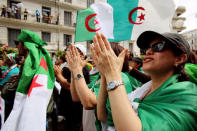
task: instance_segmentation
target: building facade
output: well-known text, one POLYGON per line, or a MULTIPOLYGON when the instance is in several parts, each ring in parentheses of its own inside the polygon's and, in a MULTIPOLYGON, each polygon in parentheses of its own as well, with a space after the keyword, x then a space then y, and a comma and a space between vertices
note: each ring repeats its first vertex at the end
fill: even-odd
MULTIPOLYGON (((0 44, 7 44, 11 47, 15 47, 14 40, 16 40, 22 29, 31 30, 39 34, 43 41, 47 42, 48 46, 45 47, 50 52, 54 52, 58 50, 64 50, 69 44, 74 43, 75 32, 76 20, 77 11, 83 9, 87 8, 92 3, 100 1, 105 1, 103 0, 0 0, 0 7, 3 8, 3 6, 7 7, 7 10, 12 10, 9 17, 7 13, 5 17, 0 17, 0 33, 1 31, 0 40, 0 44), (27 14, 27 21, 25 18, 27 14)), ((86 45, 86 42, 82 43, 86 45)))
POLYGON ((172 20, 172 24, 171 22, 172 26, 172 32, 176 32, 177 33, 182 31, 187 28, 184 26, 184 23, 186 19, 185 17, 182 17, 182 14, 185 13, 186 9, 184 6, 180 6, 178 7, 177 8, 175 12, 174 16, 172 20))
POLYGON ((197 50, 197 29, 196 29, 183 33, 182 34, 189 43, 190 45, 191 50, 197 50))

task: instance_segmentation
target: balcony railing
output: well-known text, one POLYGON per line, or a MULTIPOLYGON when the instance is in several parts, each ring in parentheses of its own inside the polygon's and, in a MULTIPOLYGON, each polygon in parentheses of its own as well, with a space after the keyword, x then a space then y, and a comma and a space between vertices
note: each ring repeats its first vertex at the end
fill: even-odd
POLYGON ((72 3, 72 0, 64 0, 64 2, 72 3))
MULTIPOLYGON (((84 7, 77 5, 72 4, 72 0, 66 0, 62 1, 58 0, 34 0, 34 2, 38 2, 42 4, 47 4, 45 3, 49 4, 59 6, 62 8, 63 8, 71 10, 81 10, 87 8, 85 7, 84 7)), ((26 0, 29 1, 33 1, 31 0, 26 0)))
POLYGON ((26 27, 41 29, 46 30, 56 30, 66 32, 64 31, 68 32, 73 33, 75 32, 75 28, 73 27, 72 27, 61 25, 52 24, 44 23, 33 21, 17 19, 12 18, 0 17, 0 26, 9 27, 23 28, 26 27))

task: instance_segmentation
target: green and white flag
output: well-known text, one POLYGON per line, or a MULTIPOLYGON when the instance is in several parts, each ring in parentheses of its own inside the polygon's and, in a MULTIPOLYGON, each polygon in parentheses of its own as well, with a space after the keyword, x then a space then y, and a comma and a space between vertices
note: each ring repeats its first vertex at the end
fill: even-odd
POLYGON ((24 64, 22 75, 17 88, 14 104, 14 106, 11 112, 2 129, 2 131, 46 131, 46 116, 47 106, 51 96, 54 86, 55 77, 52 63, 51 59, 47 51, 41 46, 47 45, 47 43, 41 41, 40 37, 35 33, 30 31, 22 30, 22 31, 18 38, 18 41, 23 42, 25 46, 29 52, 24 64))
POLYGON ((150 30, 155 31, 160 33, 169 32, 172 30, 172 24, 171 26, 172 19, 175 13, 175 10, 179 1, 180 0, 127 0, 107 0, 107 3, 111 5, 113 7, 114 25, 114 39, 110 39, 110 41, 119 41, 132 40, 136 40, 141 33, 145 31, 150 30))
POLYGON ((91 40, 93 40, 93 36, 96 35, 96 32, 103 33, 107 38, 112 39, 114 38, 113 33, 113 8, 108 4, 103 2, 99 2, 99 3, 92 4, 90 7, 84 10, 78 11, 77 17, 76 30, 75 38, 75 42, 91 40))

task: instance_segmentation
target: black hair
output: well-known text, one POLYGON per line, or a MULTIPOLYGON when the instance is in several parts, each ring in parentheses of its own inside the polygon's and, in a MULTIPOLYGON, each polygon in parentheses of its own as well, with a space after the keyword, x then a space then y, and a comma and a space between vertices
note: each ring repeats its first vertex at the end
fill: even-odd
MULTIPOLYGON (((121 46, 117 44, 119 43, 114 42, 109 43, 111 44, 111 47, 116 55, 117 56, 125 49, 121 46)), ((129 58, 127 54, 125 57, 125 58, 122 69, 122 72, 127 72, 129 69, 129 58)))
MULTIPOLYGON (((189 76, 186 74, 185 69, 185 65, 187 61, 185 61, 185 62, 181 64, 176 66, 175 69, 175 74, 179 74, 178 80, 180 81, 178 82, 184 81, 188 81, 189 80, 189 76)), ((174 56, 179 56, 183 54, 184 54, 184 52, 178 51, 174 51, 172 52, 176 55, 174 56)))
POLYGON ((190 55, 188 61, 188 63, 197 64, 197 55, 194 50, 192 51, 190 51, 190 55))
POLYGON ((15 58, 16 64, 20 65, 21 63, 21 61, 22 59, 24 57, 18 54, 16 54, 15 58))
POLYGON ((142 59, 139 57, 135 57, 131 60, 134 61, 138 64, 140 64, 140 67, 142 67, 143 63, 142 59))
POLYGON ((65 55, 61 55, 63 56, 60 56, 60 58, 63 62, 67 62, 66 61, 65 55))

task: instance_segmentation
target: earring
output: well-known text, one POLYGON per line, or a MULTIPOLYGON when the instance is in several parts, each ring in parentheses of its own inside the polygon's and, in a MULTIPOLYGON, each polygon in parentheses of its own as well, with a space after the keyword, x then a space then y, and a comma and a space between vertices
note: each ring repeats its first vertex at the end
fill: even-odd
POLYGON ((175 67, 179 66, 177 65, 179 64, 175 64, 175 67))

